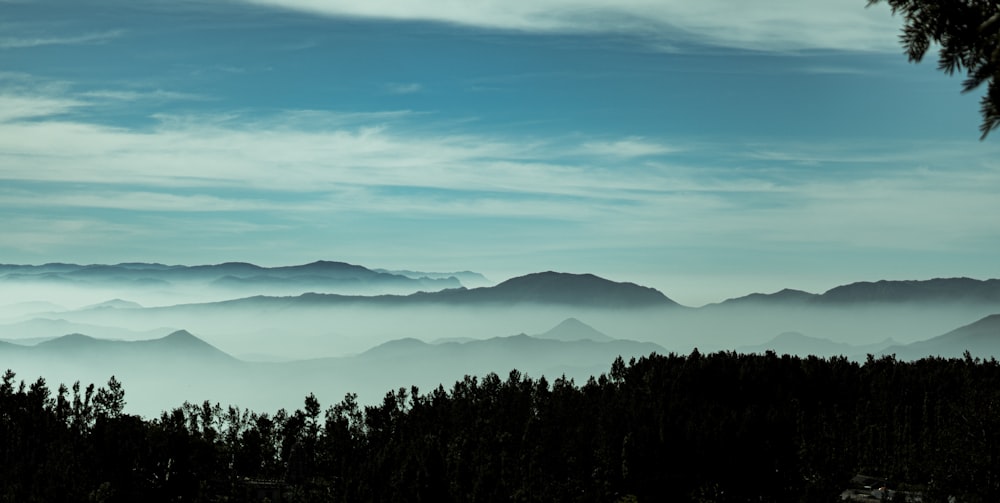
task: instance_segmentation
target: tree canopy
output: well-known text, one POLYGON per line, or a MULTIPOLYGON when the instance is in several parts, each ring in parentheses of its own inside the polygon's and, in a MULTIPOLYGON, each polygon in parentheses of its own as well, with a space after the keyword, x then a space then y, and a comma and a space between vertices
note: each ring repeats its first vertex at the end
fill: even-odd
POLYGON ((1000 44, 1000 3, 996 0, 868 0, 868 6, 884 2, 888 4, 893 14, 901 14, 904 18, 904 25, 900 38, 910 62, 920 62, 935 43, 939 48, 938 69, 950 75, 956 72, 964 72, 966 77, 962 84, 962 93, 969 92, 987 82, 987 90, 981 101, 982 122, 980 128, 982 140, 994 129, 1000 126, 1000 44))
MULTIPOLYGON (((828 359, 729 353, 702 354, 696 350, 689 355, 651 355, 632 361, 615 360, 609 371, 580 385, 564 378, 532 378, 513 369, 505 379, 493 373, 422 392, 416 388, 388 391, 381 402, 364 406, 353 393, 325 410, 311 393, 300 410, 263 413, 209 403, 186 403, 149 420, 123 413, 124 387, 113 377, 106 387, 72 385, 51 393, 44 379, 19 383, 11 370, 0 376, 0 502, 233 501, 363 502, 367 501, 504 502, 565 501, 594 502, 659 501, 836 501, 855 493, 847 490, 862 473, 896 492, 897 501, 911 496, 929 502, 1000 502, 1000 364, 994 360, 928 358, 908 363, 888 356, 859 363, 840 357, 828 359)), ((872 483, 863 482, 858 495, 870 496, 872 483)))

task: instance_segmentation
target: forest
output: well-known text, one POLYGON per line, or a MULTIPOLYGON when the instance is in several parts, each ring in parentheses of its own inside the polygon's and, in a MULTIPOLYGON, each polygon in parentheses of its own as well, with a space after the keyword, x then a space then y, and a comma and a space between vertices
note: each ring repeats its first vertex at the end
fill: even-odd
POLYGON ((104 386, 60 385, 53 391, 43 378, 25 381, 8 369, 0 386, 0 500, 7 502, 58 501, 611 501, 837 501, 856 474, 869 474, 902 494, 919 494, 923 501, 1000 502, 1000 367, 996 360, 927 358, 915 361, 868 357, 867 361, 721 352, 703 355, 696 350, 687 355, 655 354, 626 362, 618 357, 606 373, 579 384, 564 378, 531 377, 513 369, 508 375, 467 376, 449 389, 399 389, 386 393, 380 405, 361 405, 353 394, 324 409, 315 395, 306 396, 301 409, 268 413, 209 403, 185 403, 152 419, 125 414, 125 386, 113 377, 104 386))

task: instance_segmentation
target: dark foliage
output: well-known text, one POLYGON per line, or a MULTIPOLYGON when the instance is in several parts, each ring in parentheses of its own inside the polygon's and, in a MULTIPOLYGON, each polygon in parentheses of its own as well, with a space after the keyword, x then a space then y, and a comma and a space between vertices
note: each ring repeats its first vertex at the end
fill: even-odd
POLYGON ((905 22, 900 39, 910 61, 920 62, 934 43, 940 46, 938 68, 950 75, 956 72, 966 72, 966 77, 962 85, 963 92, 969 92, 988 82, 987 91, 981 101, 981 113, 983 121, 980 127, 983 139, 994 129, 1000 126, 1000 39, 1000 4, 995 0, 868 0, 868 6, 883 2, 887 3, 894 14, 901 14, 905 22))
POLYGON ((270 415, 207 403, 183 405, 149 421, 122 413, 125 398, 120 384, 112 378, 106 388, 60 386, 54 397, 41 378, 28 386, 8 370, 0 386, 0 501, 596 501, 835 501, 856 473, 872 474, 896 487, 922 491, 925 501, 1000 502, 1000 367, 995 360, 931 358, 908 363, 889 357, 858 363, 842 358, 827 359, 726 353, 703 355, 696 351, 687 356, 654 354, 628 363, 616 359, 609 372, 579 386, 567 379, 534 379, 513 370, 508 376, 467 377, 448 390, 400 389, 386 394, 380 405, 361 407, 353 394, 324 411, 315 396, 307 396, 302 409, 270 415))

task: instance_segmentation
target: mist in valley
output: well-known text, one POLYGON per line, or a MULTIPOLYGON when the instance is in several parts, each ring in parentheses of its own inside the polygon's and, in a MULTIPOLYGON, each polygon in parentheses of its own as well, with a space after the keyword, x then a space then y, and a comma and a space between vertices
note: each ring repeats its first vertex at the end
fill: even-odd
POLYGON ((312 277, 292 290, 297 281, 247 281, 239 292, 217 286, 212 276, 176 281, 116 282, 90 274, 87 283, 30 282, 23 277, 0 282, 0 335, 3 363, 28 382, 41 375, 50 383, 104 383, 112 374, 126 386, 128 411, 150 417, 186 401, 232 404, 257 410, 294 409, 311 392, 326 404, 338 401, 348 393, 357 393, 361 403, 378 403, 387 391, 414 386, 427 390, 450 386, 465 376, 505 375, 514 369, 535 377, 567 377, 581 383, 608 371, 615 357, 636 358, 652 354, 726 351, 837 355, 858 359, 932 339, 1000 311, 987 297, 959 302, 937 299, 915 301, 904 296, 873 301, 839 303, 795 302, 774 298, 764 302, 754 296, 695 308, 678 305, 656 290, 588 275, 539 273, 485 287, 466 288, 453 276, 434 291, 417 278, 401 290, 407 279, 380 272, 377 281, 325 282, 312 277))

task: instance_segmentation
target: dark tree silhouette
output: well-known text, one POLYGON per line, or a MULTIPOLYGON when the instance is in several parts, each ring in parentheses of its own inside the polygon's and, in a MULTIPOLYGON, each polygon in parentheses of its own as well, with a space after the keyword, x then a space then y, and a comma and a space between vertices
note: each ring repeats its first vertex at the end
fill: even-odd
POLYGON ((862 488, 847 490, 860 473, 902 492, 897 499, 920 497, 924 501, 1000 502, 1000 364, 995 360, 928 358, 912 362, 870 357, 863 363, 838 358, 693 352, 689 355, 652 355, 627 362, 617 358, 606 374, 592 377, 581 387, 568 378, 533 378, 513 369, 505 379, 494 373, 465 377, 448 390, 442 385, 423 395, 415 386, 387 392, 380 404, 361 406, 353 393, 324 411, 317 396, 307 395, 302 409, 260 415, 234 406, 188 403, 147 420, 123 412, 124 387, 113 377, 106 387, 59 386, 52 394, 45 380, 17 381, 12 371, 0 375, 0 502, 250 501, 583 502, 674 501, 835 501, 862 488))
POLYGON ((980 129, 983 139, 1000 125, 1000 45, 1000 3, 996 0, 868 0, 868 6, 880 3, 887 3, 894 14, 902 14, 905 23, 900 38, 910 62, 920 62, 934 43, 940 46, 938 68, 950 75, 956 72, 964 72, 967 76, 962 85, 962 92, 969 92, 988 82, 986 94, 981 98, 981 113, 983 120, 980 129))

